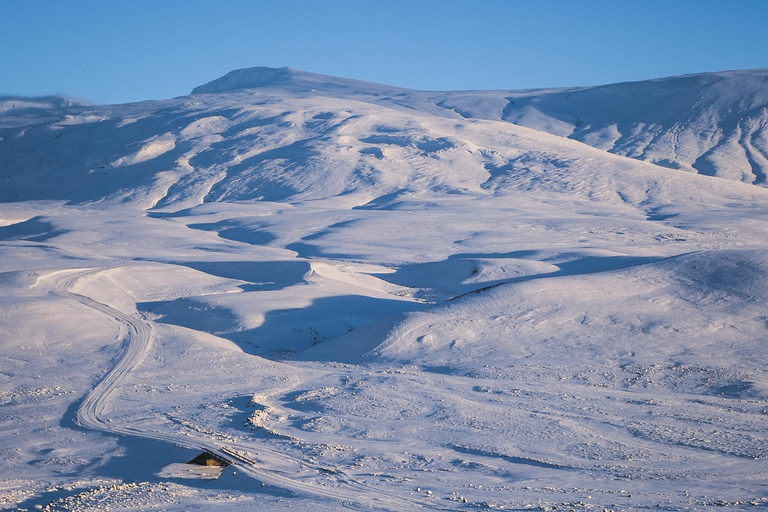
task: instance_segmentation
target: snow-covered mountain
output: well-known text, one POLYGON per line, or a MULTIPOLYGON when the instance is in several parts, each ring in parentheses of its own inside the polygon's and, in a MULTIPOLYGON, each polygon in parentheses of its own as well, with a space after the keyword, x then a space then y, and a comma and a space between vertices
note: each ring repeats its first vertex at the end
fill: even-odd
POLYGON ((408 106, 438 115, 445 114, 434 107, 446 108, 463 117, 506 121, 576 140, 613 153, 654 163, 662 166, 763 185, 768 169, 768 69, 701 74, 603 86, 560 89, 517 91, 469 91, 442 93, 427 93, 314 74, 291 69, 252 68, 236 71, 194 90, 192 94, 231 91, 238 89, 280 87, 296 92, 313 92, 351 97, 364 93, 364 97, 408 106))
POLYGON ((548 91, 429 93, 321 75, 285 68, 253 68, 233 72, 193 90, 193 95, 172 100, 113 106, 80 105, 61 99, 32 101, 2 100, 0 110, 5 113, 0 131, 3 143, 0 164, 7 171, 0 196, 3 201, 30 199, 64 199, 81 203, 109 198, 163 205, 184 201, 223 200, 351 193, 362 175, 390 194, 395 184, 384 185, 383 180, 393 180, 404 188, 409 180, 402 171, 392 173, 386 166, 409 159, 432 161, 462 156, 468 174, 449 186, 475 188, 498 176, 499 170, 513 165, 514 158, 490 144, 455 134, 455 120, 463 121, 458 126, 485 126, 502 136, 530 132, 499 124, 483 124, 482 120, 503 121, 583 142, 605 151, 668 167, 762 185, 768 168, 768 70, 704 74, 599 87, 548 91), (334 182, 333 190, 317 191, 317 173, 334 182), (312 175, 313 186, 302 182, 304 175, 312 175))
POLYGON ((0 98, 0 490, 0 508, 67 510, 238 510, 254 508, 415 510, 520 509, 700 510, 721 505, 751 510, 767 506, 768 323, 763 308, 768 292, 768 191, 765 187, 767 140, 768 71, 734 71, 597 87, 530 91, 425 92, 280 68, 236 70, 179 98, 122 105, 88 105, 61 98, 0 98), (183 463, 195 457, 202 446, 232 466, 200 470, 183 463))
POLYGON ((456 93, 440 100, 441 105, 452 108, 465 116, 504 120, 573 139, 610 152, 650 162, 667 167, 765 186, 768 163, 768 70, 747 70, 693 75, 603 86, 555 90, 499 93, 493 106, 488 93, 477 93, 485 102, 456 93), (506 103, 499 101, 502 95, 506 103))

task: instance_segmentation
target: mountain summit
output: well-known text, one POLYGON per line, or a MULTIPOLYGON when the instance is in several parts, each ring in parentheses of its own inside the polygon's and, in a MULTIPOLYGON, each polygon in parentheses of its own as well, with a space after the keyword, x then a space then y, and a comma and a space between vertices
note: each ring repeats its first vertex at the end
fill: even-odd
POLYGON ((191 94, 202 94, 225 93, 244 89, 263 88, 278 88, 292 92, 308 92, 312 91, 358 93, 391 91, 395 90, 406 91, 406 89, 363 81, 309 72, 287 67, 274 68, 270 67, 251 67, 232 71, 221 77, 193 89, 191 94))
POLYGON ((206 94, 227 92, 240 89, 264 87, 288 83, 291 78, 304 73, 289 67, 274 68, 268 67, 251 67, 232 71, 219 78, 193 89, 192 94, 206 94))

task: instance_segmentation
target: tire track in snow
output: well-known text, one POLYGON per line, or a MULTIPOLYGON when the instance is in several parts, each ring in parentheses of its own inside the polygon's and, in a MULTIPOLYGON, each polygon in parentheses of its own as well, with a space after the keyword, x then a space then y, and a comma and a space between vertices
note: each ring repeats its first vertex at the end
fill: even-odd
MULTIPOLYGON (((252 462, 235 463, 240 470, 256 480, 266 484, 289 490, 297 494, 323 497, 338 501, 343 508, 364 510, 375 509, 393 511, 411 511, 418 507, 431 510, 453 511, 454 509, 445 507, 432 501, 411 496, 407 497, 397 492, 378 488, 357 480, 340 470, 332 471, 339 487, 334 488, 320 483, 303 482, 257 466, 252 462)), ((232 455, 233 447, 246 450, 252 447, 245 444, 231 443, 229 445, 216 448, 204 447, 209 451, 228 459, 241 459, 232 455)), ((290 458, 308 468, 321 472, 323 468, 306 462, 291 458, 288 454, 267 448, 259 447, 260 453, 278 457, 290 458)))
POLYGON ((114 267, 101 268, 85 270, 69 276, 59 281, 56 285, 56 293, 63 297, 72 299, 115 319, 122 325, 127 328, 127 333, 124 337, 116 362, 99 383, 88 393, 75 413, 75 420, 79 425, 98 430, 102 430, 117 433, 126 433, 127 429, 122 429, 108 424, 103 418, 103 414, 110 399, 121 383, 132 371, 142 363, 152 344, 152 326, 146 322, 129 316, 107 305, 80 294, 70 291, 71 286, 79 279, 114 267))
MULTIPOLYGON (((115 319, 127 329, 116 361, 106 374, 85 397, 75 413, 74 421, 81 426, 95 430, 167 442, 190 449, 200 448, 191 445, 189 437, 153 431, 145 431, 112 423, 104 419, 104 413, 113 395, 131 372, 141 364, 152 346, 154 329, 150 323, 128 315, 100 302, 69 290, 77 281, 84 277, 114 268, 114 266, 86 269, 68 276, 58 281, 55 286, 55 293, 65 298, 69 298, 115 319)), ((317 483, 303 482, 257 466, 250 462, 233 462, 235 466, 250 477, 263 483, 291 491, 296 494, 321 497, 336 500, 345 508, 362 510, 372 508, 391 510, 413 510, 415 506, 435 510, 452 510, 421 499, 405 498, 396 493, 378 489, 359 481, 340 471, 333 472, 340 487, 335 488, 317 483)), ((253 447, 243 444, 234 444, 230 446, 208 445, 203 441, 202 448, 230 460, 232 448, 247 450, 253 447)), ((290 457, 285 453, 260 446, 259 450, 276 457, 290 457)), ((307 466, 320 472, 322 467, 307 466)), ((296 460, 305 466, 307 462, 296 460)))

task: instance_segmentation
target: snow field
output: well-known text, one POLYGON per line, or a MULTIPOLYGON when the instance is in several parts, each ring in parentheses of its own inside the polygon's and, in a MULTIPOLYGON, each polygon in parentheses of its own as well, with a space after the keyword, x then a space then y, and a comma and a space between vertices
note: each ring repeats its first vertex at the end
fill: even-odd
POLYGON ((759 120, 760 72, 566 91, 427 93, 320 77, 288 69, 237 73, 188 97, 130 105, 84 106, 50 98, 4 110, 0 126, 0 453, 0 508, 67 510, 419 509, 702 510, 725 506, 749 511, 765 507, 768 392, 766 329, 768 190, 752 185, 738 153, 748 155, 752 177, 759 176, 763 135, 757 123, 734 140, 730 130, 759 120), (179 467, 204 447, 241 456, 215 480, 186 477, 179 467), (694 88, 717 81, 712 105, 695 108, 688 126, 670 108, 682 82, 694 88), (594 107, 607 92, 636 102, 631 112, 594 107), (748 112, 737 120, 720 116, 734 100, 743 100, 748 112), (707 118, 716 126, 705 141, 691 138, 707 118), (653 105, 642 104, 647 87, 658 89, 653 105), (722 91, 735 81, 742 85, 737 99, 722 91))

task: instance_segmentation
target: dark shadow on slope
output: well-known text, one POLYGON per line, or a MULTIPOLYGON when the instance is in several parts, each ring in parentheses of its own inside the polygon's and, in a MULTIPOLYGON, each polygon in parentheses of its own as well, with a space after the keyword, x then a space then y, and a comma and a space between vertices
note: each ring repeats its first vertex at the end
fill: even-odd
POLYGON ((661 222, 673 218, 679 215, 678 213, 664 213, 664 211, 669 209, 669 206, 661 206, 657 207, 651 208, 646 211, 646 220, 654 222, 656 221, 661 222))
POLYGON ((501 120, 507 120, 512 114, 517 107, 515 105, 515 99, 512 97, 504 97, 507 102, 502 111, 501 120))
POLYGON ((470 119, 474 117, 471 112, 466 111, 454 106, 449 106, 445 100, 442 101, 439 101, 435 104, 439 107, 447 109, 455 112, 465 119, 470 119))
POLYGON ((301 239, 307 241, 317 240, 327 235, 332 234, 340 230, 351 226, 359 222, 359 219, 353 219, 351 220, 343 221, 335 223, 315 233, 306 236, 301 239))
POLYGON ((245 291, 256 291, 279 290, 304 282, 304 276, 312 270, 309 262, 296 260, 294 261, 277 261, 255 262, 242 261, 196 262, 176 263, 204 273, 228 279, 235 279, 251 283, 251 286, 240 286, 245 291))
POLYGON ((710 157, 716 150, 717 146, 716 146, 700 156, 695 160, 691 166, 700 174, 710 176, 716 176, 718 169, 712 161, 710 157))
POLYGON ((455 144, 447 138, 443 137, 434 139, 425 137, 406 135, 372 135, 358 140, 363 143, 393 145, 404 147, 413 147, 425 153, 434 153, 442 150, 455 148, 455 144))
POLYGON ((233 125, 219 134, 226 140, 235 137, 243 137, 245 131, 254 128, 273 125, 277 125, 285 122, 284 118, 292 112, 286 111, 275 116, 262 118, 251 118, 245 121, 239 120, 241 109, 234 109, 234 113, 231 117, 227 117, 226 111, 218 112, 213 112, 209 115, 219 115, 225 117, 233 122, 233 125))
MULTIPOLYGON (((393 325, 388 319, 401 319, 400 314, 425 308, 423 303, 391 299, 352 295, 342 295, 316 299, 304 308, 275 309, 266 313, 263 323, 254 329, 240 330, 240 318, 230 309, 190 298, 181 298, 170 301, 146 302, 135 304, 138 311, 155 315, 154 322, 176 325, 211 334, 227 339, 235 343, 246 353, 272 359, 286 359, 312 348, 317 348, 338 338, 380 322, 388 329, 393 325)), ((357 355, 371 348, 369 338, 383 339, 383 334, 369 329, 363 339, 355 341, 355 336, 346 339, 361 346, 355 347, 348 344, 339 345, 339 352, 313 351, 318 353, 301 358, 308 360, 349 360, 351 352, 357 355)))
POLYGON ((723 135, 716 145, 698 157, 691 166, 699 173, 710 176, 718 176, 719 172, 725 170, 723 166, 716 163, 718 154, 721 159, 732 152, 732 145, 735 144, 734 137, 739 136, 736 144, 743 152, 754 178, 751 183, 757 185, 764 185, 768 179, 765 171, 759 160, 765 156, 755 149, 761 147, 758 138, 762 130, 756 130, 750 129, 750 121, 765 118, 764 107, 741 111, 737 117, 727 118, 719 122, 718 129, 723 135))
POLYGON ((514 170, 514 163, 510 163, 499 166, 489 163, 484 166, 489 173, 489 178, 479 186, 484 189, 490 189, 494 184, 505 176, 512 173, 514 170))
POLYGON ((67 233, 67 230, 62 230, 43 220, 38 216, 22 222, 6 226, 0 227, 0 240, 7 241, 14 241, 23 240, 37 242, 45 242, 57 236, 67 233))
POLYGON ((728 398, 745 400, 746 399, 764 399, 765 397, 756 386, 754 382, 746 381, 740 381, 729 384, 718 386, 709 390, 709 394, 728 398))
MULTIPOLYGON (((156 123, 154 132, 181 135, 197 121, 213 117, 224 117, 230 125, 217 134, 224 139, 201 148, 201 137, 207 134, 203 131, 199 135, 195 132, 176 138, 176 147, 167 153, 144 163, 136 164, 137 169, 154 168, 154 172, 171 169, 177 166, 177 160, 182 155, 192 153, 189 163, 196 171, 182 176, 165 191, 165 197, 159 200, 156 206, 161 208, 171 205, 176 199, 186 197, 190 190, 199 190, 202 194, 207 183, 217 180, 216 176, 225 167, 227 176, 215 184, 203 201, 252 199, 283 200, 301 191, 304 181, 296 177, 298 171, 310 165, 317 152, 313 146, 335 125, 328 120, 327 127, 318 125, 313 127, 317 133, 307 139, 272 148, 249 157, 238 163, 233 163, 232 157, 237 153, 244 154, 249 147, 268 146, 274 144, 262 140, 264 136, 261 127, 288 127, 292 125, 283 118, 292 112, 285 112, 266 118, 253 117, 254 113, 246 108, 227 108, 215 110, 189 110, 189 106, 182 105, 168 111, 160 110, 148 118, 156 123), (278 167, 282 169, 278 174, 273 170, 278 167)), ((145 127, 144 119, 117 130, 126 135, 140 127, 145 127)), ((147 139, 137 134, 135 140, 147 139)))
MULTIPOLYGON (((236 123, 240 108, 230 108, 211 110, 171 100, 171 105, 146 112, 130 122, 130 109, 116 116, 104 107, 76 107, 60 110, 59 114, 74 117, 91 114, 104 117, 102 121, 77 124, 49 124, 30 127, 23 137, 5 138, 13 143, 4 154, 0 152, 0 168, 12 163, 15 171, 0 190, 0 198, 6 200, 63 199, 72 204, 87 203, 119 194, 123 201, 129 202, 157 186, 158 173, 177 168, 179 158, 193 150, 199 143, 197 138, 178 137, 182 131, 198 120, 215 116, 222 116, 236 123), (175 136, 173 148, 156 156, 133 163, 112 165, 122 158, 134 155, 155 138, 169 134, 175 136), (22 167, 6 158, 15 155, 28 154, 27 163, 22 167)), ((209 163, 224 163, 229 157, 227 151, 204 151, 209 157, 209 163)), ((243 129, 259 122, 245 119, 239 126, 243 129)), ((186 185, 199 181, 199 173, 193 173, 186 185)), ((179 185, 173 184, 172 189, 177 190, 179 185)))
POLYGON ((322 253, 322 251, 319 247, 301 242, 297 242, 289 244, 284 247, 289 250, 294 251, 302 258, 328 257, 332 257, 322 253))
MULTIPOLYGON (((111 112, 101 107, 75 107, 56 111, 62 116, 76 117, 91 114, 105 117, 101 121, 78 124, 50 124, 33 126, 26 129, 24 137, 5 137, 7 142, 12 142, 7 151, 0 154, 0 168, 7 167, 14 170, 0 188, 0 198, 7 201, 37 199, 66 199, 71 204, 87 203, 119 194, 124 203, 139 198, 157 186, 158 173, 178 168, 178 158, 193 152, 195 164, 206 167, 229 162, 233 148, 238 144, 237 135, 250 128, 280 123, 280 117, 264 119, 249 119, 248 112, 240 108, 227 108, 210 110, 203 104, 198 108, 187 103, 172 101, 170 106, 158 108, 128 122, 130 115, 113 117, 111 112), (225 139, 214 148, 197 153, 201 136, 183 137, 182 133, 197 121, 216 116, 224 117, 233 124, 222 133, 225 139), (137 155, 152 140, 165 135, 173 136, 174 147, 151 158, 138 158, 139 162, 113 165, 122 158, 137 155), (8 159, 14 155, 28 154, 27 165, 20 167, 17 162, 8 159)), ((210 177, 204 173, 196 172, 181 178, 169 188, 168 194, 183 196, 184 188, 203 184, 210 177)), ((170 203, 167 197, 157 203, 161 207, 170 203)))
MULTIPOLYGON (((292 356, 291 360, 360 364, 365 361, 366 355, 380 345, 387 337, 389 333, 404 321, 411 310, 406 310, 402 312, 381 317, 370 323, 355 328, 351 331, 335 338, 326 340, 292 356)), ((422 303, 413 303, 413 312, 428 307, 422 303)))
POLYGON ((541 461, 535 459, 512 456, 483 450, 470 448, 456 445, 447 445, 447 447, 459 453, 492 458, 501 459, 514 464, 521 464, 540 468, 564 470, 574 470, 575 468, 568 466, 541 461))
POLYGON ((475 294, 495 288, 502 285, 544 278, 583 275, 622 269, 652 263, 665 258, 661 257, 643 257, 621 256, 614 256, 612 257, 586 257, 579 260, 556 264, 561 270, 549 273, 524 276, 486 285, 466 293, 461 294, 450 298, 449 300, 455 300, 470 294, 475 294))
MULTIPOLYGON (((186 208, 179 210, 169 211, 150 209, 146 211, 146 216, 152 218, 163 219, 176 218, 180 218, 190 216, 192 211, 196 206, 194 207, 186 208)), ((162 208, 159 205, 154 208, 162 208)))
POLYGON ((751 184, 758 185, 765 185, 768 178, 766 171, 761 164, 760 161, 765 159, 765 155, 755 148, 759 147, 757 137, 760 133, 760 131, 756 131, 752 136, 748 144, 741 143, 742 145, 747 147, 746 156, 752 172, 755 177, 751 184))
MULTIPOLYGON (((425 308, 423 304, 407 301, 352 295, 342 295, 317 299, 305 308, 278 309, 267 313, 263 323, 258 328, 221 334, 219 335, 238 344, 243 351, 270 359, 284 359, 291 358, 308 349, 317 348, 337 338, 352 333, 356 330, 375 323, 380 320, 406 312, 425 308)), ((354 351, 354 347, 340 347, 338 354, 330 354, 329 360, 346 359, 349 351, 354 351)), ((311 355, 306 359, 312 359, 311 355)))
POLYGON ((421 371, 425 372, 439 375, 454 376, 469 376, 476 375, 476 370, 458 369, 451 366, 440 365, 432 366, 426 366, 421 366, 421 371))
POLYGON ((509 187, 518 188, 522 185, 526 189, 530 188, 539 182, 546 182, 545 177, 549 172, 555 172, 560 169, 568 168, 575 159, 556 156, 549 156, 524 154, 517 157, 509 159, 505 165, 497 166, 486 163, 485 168, 489 173, 489 178, 481 184, 482 188, 488 190, 503 190, 509 187))
MULTIPOLYGON (((397 211, 418 211, 430 208, 439 208, 440 205, 420 199, 413 199, 418 194, 409 189, 405 188, 381 196, 372 200, 365 204, 353 207, 352 210, 374 210, 397 211)), ((445 193, 462 193, 462 192, 445 188, 445 193)))
MULTIPOLYGON (((26 128, 24 137, 5 137, 4 151, 0 152, 0 169, 6 169, 7 177, 0 188, 0 201, 47 200, 63 200, 70 204, 87 203, 110 196, 121 190, 125 192, 145 187, 151 188, 158 171, 170 169, 174 160, 168 157, 174 150, 143 163, 124 167, 115 167, 111 165, 116 159, 140 151, 142 141, 146 141, 149 136, 163 134, 155 131, 155 126, 147 128, 144 133, 133 137, 117 128, 118 119, 106 119, 100 122, 89 122, 81 124, 59 125, 53 123, 26 128), (131 167, 130 172, 122 172, 127 167, 131 167), (25 159, 19 159, 19 155, 25 155, 25 159)), ((59 111, 62 120, 66 115, 75 117, 92 114, 100 115, 104 112, 99 107, 94 113, 92 108, 80 107, 59 111)))
POLYGON ((440 301, 446 298, 462 294, 492 283, 502 282, 502 280, 490 281, 479 283, 464 283, 480 272, 482 265, 479 258, 467 257, 452 257, 442 261, 410 264, 401 266, 395 273, 376 275, 381 279, 390 283, 414 289, 414 296, 422 300, 435 301, 440 301))
MULTIPOLYGON (((396 272, 389 274, 382 274, 377 277, 390 283, 415 289, 425 289, 427 294, 449 296, 450 301, 466 295, 491 289, 505 284, 550 277, 588 274, 620 269, 654 262, 663 258, 654 257, 570 255, 571 259, 560 261, 545 257, 540 259, 536 257, 542 255, 537 251, 525 250, 506 253, 476 253, 456 254, 443 261, 413 264, 400 267, 396 272), (465 283, 481 269, 483 260, 520 260, 539 261, 557 266, 558 270, 552 272, 532 274, 480 282, 465 283)), ((559 255, 560 259, 569 255, 559 255)), ((430 296, 422 294, 426 299, 430 296)))
POLYGON ((285 246, 286 249, 297 252, 299 258, 326 258, 331 259, 354 260, 359 259, 358 255, 329 252, 324 250, 320 247, 302 242, 295 242, 285 246))
POLYGON ((278 238, 271 233, 262 229, 258 226, 245 225, 236 219, 231 220, 226 220, 215 223, 205 223, 191 224, 187 225, 188 228, 216 232, 222 238, 234 241, 246 243, 253 245, 266 245, 278 238))
MULTIPOLYGON (((305 258, 321 257, 325 258, 342 259, 355 259, 354 255, 329 252, 320 247, 307 242, 317 241, 327 236, 332 235, 359 222, 359 218, 335 223, 315 233, 302 237, 300 242, 296 242, 286 245, 285 249, 296 251, 300 257, 305 258)), ((328 244, 334 246, 337 244, 328 244)))
POLYGON ((169 301, 141 302, 136 304, 137 311, 144 313, 151 313, 159 316, 153 320, 160 323, 176 325, 216 335, 223 332, 231 331, 237 328, 239 321, 238 317, 229 309, 204 302, 197 301, 192 298, 181 298, 169 301))
POLYGON ((397 210, 399 205, 404 202, 403 196, 411 193, 410 189, 402 189, 386 194, 374 199, 363 205, 353 207, 352 210, 397 210))
MULTIPOLYGON (((206 202, 213 200, 238 200, 257 199, 276 202, 283 201, 301 191, 298 185, 306 186, 306 178, 301 174, 306 174, 307 168, 311 168, 312 160, 320 154, 315 148, 316 139, 310 138, 261 152, 226 168, 226 177, 214 185, 206 198, 206 202), (277 167, 281 172, 274 172, 277 167)), ((194 166, 200 166, 198 160, 207 153, 218 154, 223 151, 231 150, 232 141, 225 141, 219 144, 221 148, 214 144, 210 150, 195 157, 189 163, 194 166)))
POLYGON ((614 270, 642 265, 654 262, 664 258, 663 257, 629 256, 610 256, 606 257, 594 256, 587 256, 579 259, 555 264, 561 269, 551 275, 582 275, 614 270))
POLYGON ((362 155, 372 155, 379 160, 384 159, 384 157, 382 149, 377 147, 368 147, 362 148, 358 152, 362 155))

